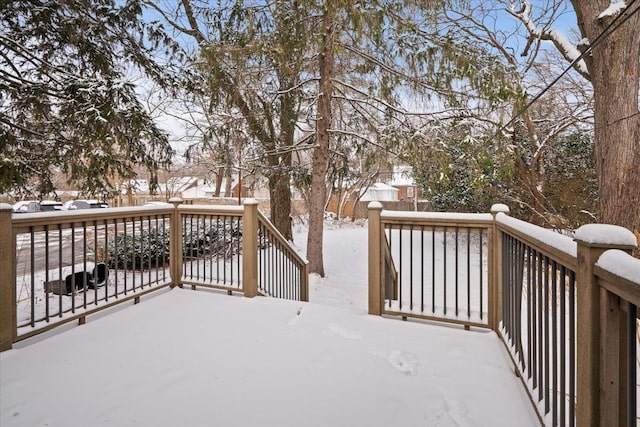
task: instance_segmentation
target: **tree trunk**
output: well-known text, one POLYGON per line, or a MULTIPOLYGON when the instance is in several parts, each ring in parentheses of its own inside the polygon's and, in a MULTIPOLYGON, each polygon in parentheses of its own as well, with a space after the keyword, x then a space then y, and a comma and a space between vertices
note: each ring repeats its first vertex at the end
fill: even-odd
POLYGON ((316 126, 316 147, 313 151, 311 193, 309 203, 309 226, 307 246, 307 257, 309 261, 309 271, 324 277, 323 248, 323 229, 324 211, 326 200, 326 179, 328 167, 329 131, 332 121, 331 100, 333 92, 334 63, 333 46, 333 18, 330 4, 325 12, 321 52, 319 58, 319 71, 320 75, 318 105, 318 118, 316 126))
POLYGON ((288 240, 292 240, 291 219, 290 215, 291 209, 291 195, 289 179, 289 174, 281 169, 277 169, 269 176, 270 206, 270 220, 274 225, 283 235, 288 240))
MULTIPOLYGON (((594 123, 595 157, 599 188, 598 218, 600 222, 620 225, 632 230, 640 228, 640 127, 639 104, 640 69, 640 14, 636 14, 600 42, 594 47, 591 54, 585 59, 594 89, 595 113, 594 123)), ((598 15, 610 5, 610 0, 584 1, 573 0, 580 30, 592 43, 614 18, 609 16, 598 20, 598 15)))
POLYGON ((225 198, 229 198, 230 196, 231 191, 232 187, 232 169, 231 165, 227 165, 225 169, 225 198))
POLYGON ((216 175, 214 197, 220 197, 220 194, 223 180, 224 176, 224 167, 218 167, 216 175))

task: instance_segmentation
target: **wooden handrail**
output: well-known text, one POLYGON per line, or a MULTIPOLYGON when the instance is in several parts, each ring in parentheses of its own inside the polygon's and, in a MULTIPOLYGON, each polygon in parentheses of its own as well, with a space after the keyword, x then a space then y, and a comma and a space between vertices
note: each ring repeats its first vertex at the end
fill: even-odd
POLYGON ((640 306, 640 259, 635 258, 627 252, 621 250, 613 249, 607 251, 600 256, 594 268, 594 273, 597 277, 599 286, 604 288, 636 306, 640 306), (616 266, 621 264, 625 266, 624 273, 616 266), (620 262, 616 263, 616 259, 620 262))
POLYGON ((130 220, 141 216, 166 215, 172 214, 175 209, 171 206, 163 207, 153 206, 142 206, 144 207, 86 209, 74 211, 65 211, 16 214, 12 214, 12 227, 15 233, 20 233, 29 232, 31 227, 36 231, 43 231, 45 226, 54 224, 63 228, 69 228, 72 223, 76 224, 86 221, 130 220))
POLYGON ((550 258, 570 269, 575 271, 577 267, 577 246, 575 241, 571 238, 552 231, 503 214, 496 215, 496 223, 498 230, 513 236, 550 258), (528 228, 531 232, 523 232, 522 228, 528 228), (557 246, 548 244, 552 240, 557 246), (541 239, 542 235, 546 239, 541 239))
POLYGON ((308 264, 308 261, 302 257, 299 253, 292 248, 290 244, 287 240, 273 225, 261 212, 258 212, 258 216, 259 222, 273 234, 280 242, 284 244, 287 249, 287 253, 294 257, 294 258, 299 264, 304 265, 308 264))

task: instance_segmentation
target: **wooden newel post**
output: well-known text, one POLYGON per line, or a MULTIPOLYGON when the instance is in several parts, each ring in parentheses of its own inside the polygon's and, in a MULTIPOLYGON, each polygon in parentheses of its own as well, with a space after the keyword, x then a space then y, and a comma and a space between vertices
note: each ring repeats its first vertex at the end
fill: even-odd
POLYGON ((170 232, 170 257, 169 255, 170 265, 171 287, 179 286, 182 287, 181 283, 182 273, 183 241, 182 221, 179 212, 179 207, 184 201, 180 198, 172 198, 168 200, 174 207, 174 211, 171 217, 170 232))
POLYGON ((490 239, 488 270, 489 294, 490 298, 488 320, 490 328, 494 331, 498 332, 500 323, 502 320, 502 236, 497 225, 496 218, 501 213, 508 215, 510 212, 509 206, 502 204, 494 204, 491 208, 491 213, 493 217, 493 224, 490 239))
POLYGON ((309 264, 310 263, 306 262, 302 269, 301 275, 300 300, 306 302, 310 301, 309 300, 309 264))
POLYGON ((16 318, 15 253, 15 242, 12 227, 12 215, 13 209, 11 205, 0 202, 0 351, 11 349, 16 333, 16 318))
POLYGON ((378 202, 371 202, 368 206, 368 256, 369 260, 368 273, 368 293, 369 304, 368 313, 374 315, 381 315, 382 311, 381 306, 383 299, 382 293, 384 289, 382 285, 382 255, 381 240, 382 236, 381 221, 381 212, 383 208, 382 204, 378 202))
POLYGON ((592 426, 617 425, 618 407, 619 374, 617 360, 607 360, 603 357, 602 338, 617 339, 620 333, 617 318, 613 323, 608 321, 611 316, 606 308, 611 304, 607 297, 607 292, 599 287, 593 268, 601 254, 608 249, 630 250, 636 247, 636 238, 630 231, 622 227, 612 225, 590 224, 581 227, 576 231, 577 253, 576 289, 577 293, 576 316, 576 355, 577 386, 576 395, 577 404, 576 413, 576 426, 581 427, 592 426), (617 372, 611 377, 607 376, 609 372, 608 366, 614 363, 617 372), (607 405, 616 407, 613 411, 607 405))
POLYGON ((244 296, 252 298, 258 295, 258 260, 257 253, 258 249, 257 245, 258 235, 258 204, 256 200, 247 198, 244 202, 244 208, 242 230, 242 236, 243 276, 242 280, 244 296))

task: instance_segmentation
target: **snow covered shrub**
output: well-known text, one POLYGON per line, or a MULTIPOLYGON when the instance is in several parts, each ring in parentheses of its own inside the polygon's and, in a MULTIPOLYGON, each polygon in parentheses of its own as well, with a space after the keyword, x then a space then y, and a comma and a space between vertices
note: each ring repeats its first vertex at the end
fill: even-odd
POLYGON ((106 262, 109 268, 128 269, 152 268, 167 265, 169 261, 169 230, 161 228, 153 228, 144 230, 138 230, 135 234, 131 232, 121 233, 117 234, 108 244, 106 252, 106 262))
MULTIPOLYGON (((136 230, 135 234, 131 231, 117 234, 114 239, 110 241, 105 251, 106 257, 106 262, 110 268, 127 269, 140 269, 160 267, 169 264, 170 246, 170 236, 169 229, 159 228, 151 228, 152 229, 136 230)), ((231 222, 210 221, 205 219, 201 219, 193 221, 188 220, 183 223, 183 257, 196 258, 207 256, 228 258, 242 252, 242 232, 241 225, 237 221, 231 222)), ((260 244, 268 246, 268 242, 263 239, 260 244)))

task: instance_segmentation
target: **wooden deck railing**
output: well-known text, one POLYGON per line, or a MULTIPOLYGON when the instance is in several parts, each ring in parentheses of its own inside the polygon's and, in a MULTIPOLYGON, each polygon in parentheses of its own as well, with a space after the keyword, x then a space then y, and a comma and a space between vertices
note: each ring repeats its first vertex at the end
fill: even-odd
POLYGON ((181 205, 181 200, 173 199, 173 205, 69 211, 40 214, 12 214, 11 205, 0 205, 0 351, 10 348, 13 343, 75 320, 84 323, 87 316, 126 301, 140 302, 140 296, 168 287, 187 285, 225 290, 229 293, 241 292, 248 297, 261 295, 308 301, 308 271, 306 262, 259 212, 255 200, 246 200, 243 206, 181 205))
POLYGON ((418 214, 394 211, 382 211, 382 205, 372 204, 370 208, 369 225, 370 240, 369 301, 370 313, 395 315, 463 324, 467 326, 479 326, 488 327, 490 320, 488 295, 493 292, 489 278, 489 254, 492 249, 493 217, 489 214, 472 214, 458 215, 434 213, 422 213, 418 214))
POLYGON ((369 313, 435 320, 494 329, 503 342, 543 424, 557 426, 636 425, 636 386, 637 306, 640 302, 640 261, 627 254, 636 246, 635 236, 629 230, 607 225, 585 226, 578 230, 574 239, 510 217, 506 205, 494 205, 491 214, 458 214, 406 213, 383 211, 380 204, 374 202, 369 205, 369 313))
POLYGON ((280 298, 304 301, 309 301, 308 278, 309 274, 307 261, 300 256, 291 246, 284 237, 265 216, 258 212, 258 255, 256 272, 258 272, 257 283, 257 290, 260 294, 280 298))

